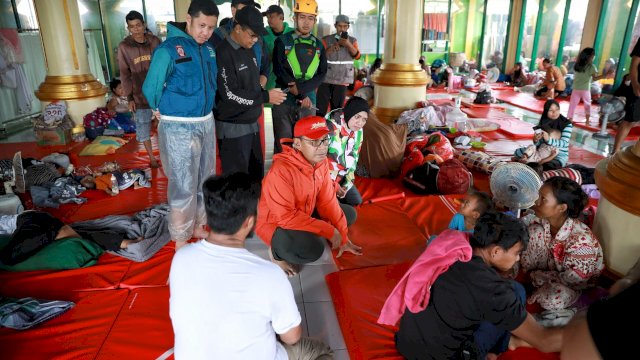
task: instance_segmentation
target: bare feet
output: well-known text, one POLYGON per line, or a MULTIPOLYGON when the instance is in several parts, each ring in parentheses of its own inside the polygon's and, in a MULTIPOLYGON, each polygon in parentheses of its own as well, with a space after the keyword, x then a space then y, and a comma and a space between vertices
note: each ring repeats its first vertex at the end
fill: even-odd
POLYGON ((150 159, 150 167, 153 168, 157 168, 159 167, 159 163, 155 157, 151 156, 150 159))
POLYGON ((519 347, 529 347, 529 348, 533 347, 533 346, 529 344, 529 343, 522 339, 521 339, 514 335, 511 335, 508 346, 509 351, 510 350, 514 350, 519 347))
POLYGON ((130 244, 139 242, 140 241, 144 239, 141 237, 140 237, 136 239, 125 239, 121 242, 120 247, 122 249, 126 249, 130 244))
POLYGON ((196 226, 194 229, 192 236, 195 238, 200 239, 205 239, 208 237, 209 233, 204 227, 205 226, 196 226))
POLYGON ((285 273, 288 277, 292 277, 296 275, 298 273, 298 269, 293 265, 283 260, 276 260, 274 259, 271 247, 268 249, 270 260, 281 268, 285 273))
POLYGON ((56 237, 55 240, 58 240, 66 238, 81 238, 81 236, 74 231, 69 225, 64 225, 64 226, 60 228, 56 237))

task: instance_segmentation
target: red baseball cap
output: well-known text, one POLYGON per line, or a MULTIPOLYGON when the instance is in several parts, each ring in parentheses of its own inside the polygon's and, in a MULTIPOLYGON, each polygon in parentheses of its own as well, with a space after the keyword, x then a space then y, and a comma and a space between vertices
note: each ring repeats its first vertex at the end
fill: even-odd
POLYGON ((305 137, 314 140, 319 139, 329 133, 329 129, 324 118, 319 116, 308 116, 303 118, 296 122, 294 129, 294 137, 305 137))

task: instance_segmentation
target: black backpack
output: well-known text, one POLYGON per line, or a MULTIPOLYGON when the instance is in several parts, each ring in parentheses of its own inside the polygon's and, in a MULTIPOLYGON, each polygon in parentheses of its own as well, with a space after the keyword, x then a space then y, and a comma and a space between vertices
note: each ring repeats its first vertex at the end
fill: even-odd
POLYGON ((489 91, 485 90, 478 92, 474 101, 475 104, 489 104, 491 101, 492 97, 489 91))

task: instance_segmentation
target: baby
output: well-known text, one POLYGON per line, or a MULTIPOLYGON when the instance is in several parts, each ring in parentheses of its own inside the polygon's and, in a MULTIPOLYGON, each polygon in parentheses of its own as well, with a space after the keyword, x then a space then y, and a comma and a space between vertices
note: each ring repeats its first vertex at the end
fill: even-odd
POLYGON ((85 188, 102 190, 112 196, 118 195, 120 190, 124 190, 132 186, 136 189, 143 187, 151 187, 150 180, 142 170, 138 169, 134 169, 126 171, 116 171, 109 173, 98 175, 88 175, 82 178, 80 182, 85 188))
MULTIPOLYGON (((470 191, 463 199, 459 211, 452 218, 447 228, 470 233, 473 233, 477 219, 481 217, 484 213, 494 210, 494 204, 489 194, 482 192, 470 191)), ((438 235, 432 235, 428 240, 429 244, 438 235)))
MULTIPOLYGON (((558 149, 542 140, 540 140, 533 144, 527 147, 519 158, 515 159, 518 161, 524 163, 532 162, 543 163, 550 161, 558 155, 558 149)), ((549 139, 559 139, 561 136, 561 132, 556 129, 544 129, 549 135, 549 139)), ((543 129, 537 128, 535 130, 536 134, 540 134, 543 129)))

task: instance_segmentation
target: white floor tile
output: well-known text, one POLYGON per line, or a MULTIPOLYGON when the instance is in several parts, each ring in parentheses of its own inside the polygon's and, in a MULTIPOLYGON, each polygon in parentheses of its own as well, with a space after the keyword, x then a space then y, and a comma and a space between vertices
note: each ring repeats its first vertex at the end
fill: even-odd
POLYGON ((303 298, 305 303, 323 301, 331 301, 331 297, 325 280, 325 275, 332 273, 338 270, 335 264, 331 263, 332 264, 308 265, 303 266, 300 275, 303 298))
POLYGON ((296 302, 299 311, 301 316, 301 323, 303 330, 303 336, 308 337, 309 335, 307 322, 306 317, 305 305, 301 302, 296 302))
POLYGON ((309 336, 320 339, 330 346, 334 350, 341 350, 346 348, 338 322, 333 304, 331 301, 325 301, 321 302, 305 303, 305 305, 309 334, 309 336))
POLYGON ((350 360, 350 358, 347 350, 334 350, 334 360, 350 360))

